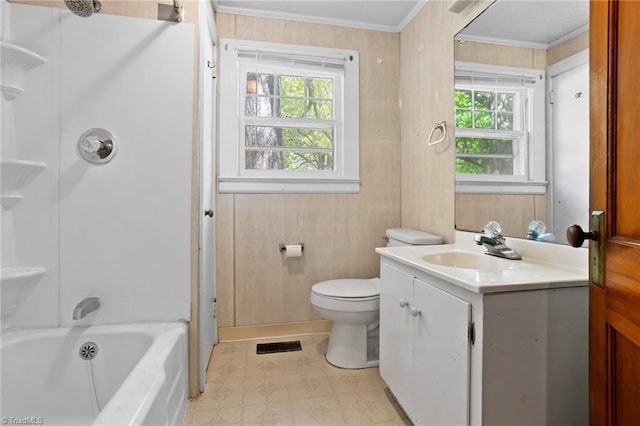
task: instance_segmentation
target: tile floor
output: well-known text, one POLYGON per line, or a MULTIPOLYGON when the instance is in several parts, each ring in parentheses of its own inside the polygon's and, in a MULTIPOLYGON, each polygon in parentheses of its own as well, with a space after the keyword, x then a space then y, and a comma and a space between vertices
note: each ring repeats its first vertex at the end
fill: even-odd
POLYGON ((389 396, 377 368, 347 370, 334 367, 323 358, 328 340, 328 335, 313 335, 279 339, 221 343, 214 348, 213 356, 208 369, 206 390, 198 400, 190 401, 183 426, 220 425, 411 425, 389 396), (274 341, 301 340, 302 351, 260 355, 256 355, 256 344, 274 341))

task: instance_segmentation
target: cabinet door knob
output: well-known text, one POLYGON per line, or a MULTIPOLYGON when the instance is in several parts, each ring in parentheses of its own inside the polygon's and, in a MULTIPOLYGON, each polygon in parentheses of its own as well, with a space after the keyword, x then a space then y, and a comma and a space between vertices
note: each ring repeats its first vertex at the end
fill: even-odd
POLYGON ((416 317, 420 315, 421 314, 421 310, 418 308, 414 306, 415 307, 411 307, 410 312, 412 316, 416 317))
POLYGON ((409 303, 406 299, 402 298, 399 301, 399 305, 402 309, 403 308, 409 305, 409 303))

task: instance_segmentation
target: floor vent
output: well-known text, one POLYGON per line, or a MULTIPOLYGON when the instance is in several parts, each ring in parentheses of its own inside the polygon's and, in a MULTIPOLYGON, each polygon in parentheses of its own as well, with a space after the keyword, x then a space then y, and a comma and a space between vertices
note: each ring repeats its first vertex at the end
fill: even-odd
POLYGON ((264 343, 257 344, 257 355, 284 352, 297 351, 301 351, 302 349, 300 341, 290 341, 286 342, 264 343))

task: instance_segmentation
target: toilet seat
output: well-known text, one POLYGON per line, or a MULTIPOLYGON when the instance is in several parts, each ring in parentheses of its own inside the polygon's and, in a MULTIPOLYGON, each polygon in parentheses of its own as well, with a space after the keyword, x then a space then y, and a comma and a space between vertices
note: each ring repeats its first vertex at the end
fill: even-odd
POLYGON ((311 302, 315 307, 331 311, 359 313, 362 312, 371 312, 379 310, 379 278, 371 279, 339 279, 326 281, 315 284, 312 288, 311 297, 311 302))
POLYGON ((337 279, 320 282, 312 286, 312 292, 317 296, 336 300, 353 301, 366 301, 379 299, 380 295, 380 282, 379 278, 373 278, 371 279, 337 279))

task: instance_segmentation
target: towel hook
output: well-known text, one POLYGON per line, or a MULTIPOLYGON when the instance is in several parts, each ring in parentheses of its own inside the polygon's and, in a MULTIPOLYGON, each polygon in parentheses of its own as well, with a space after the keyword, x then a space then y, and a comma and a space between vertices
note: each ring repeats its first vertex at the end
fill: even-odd
POLYGON ((428 145, 430 146, 439 144, 443 142, 447 139, 447 132, 446 121, 442 121, 433 127, 430 133, 428 141, 428 145), (432 140, 434 132, 439 129, 442 133, 442 137, 439 139, 434 141, 432 140))

